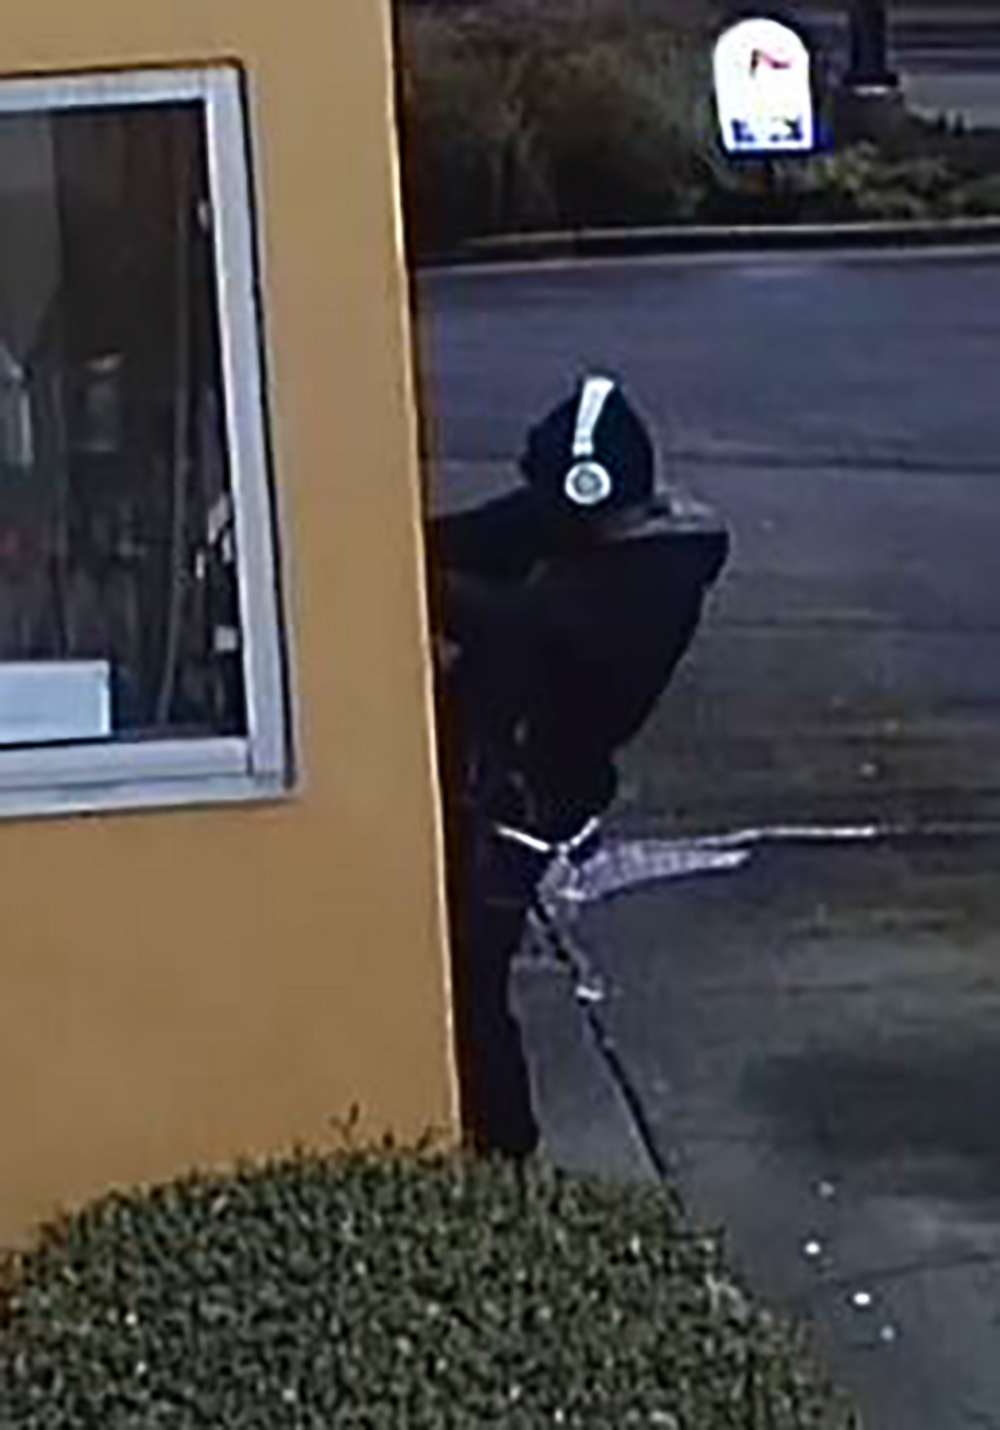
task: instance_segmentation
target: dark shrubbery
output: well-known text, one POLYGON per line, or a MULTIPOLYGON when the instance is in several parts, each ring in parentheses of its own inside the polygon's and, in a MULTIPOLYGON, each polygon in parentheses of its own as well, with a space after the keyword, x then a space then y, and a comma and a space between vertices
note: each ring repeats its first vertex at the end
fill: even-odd
POLYGON ((666 213, 679 220, 693 216, 711 176, 708 160, 709 130, 698 130, 700 83, 706 81, 705 66, 697 63, 691 47, 654 45, 645 56, 637 54, 621 41, 605 38, 549 61, 536 76, 531 112, 536 129, 535 147, 543 166, 558 226, 576 228, 621 224, 643 224, 661 222, 666 213))
MULTIPOLYGON (((715 132, 710 70, 713 7, 703 3, 671 8, 668 26, 663 5, 637 0, 546 1, 492 0, 488 7, 414 7, 410 0, 400 17, 401 118, 406 206, 411 243, 417 256, 447 250, 471 237, 535 230, 685 223, 820 222, 927 219, 1000 213, 1000 136, 963 132, 901 116, 884 144, 854 143, 809 160, 779 161, 771 183, 759 165, 735 165, 720 152, 715 132)), ((832 98, 821 63, 819 101, 824 125, 831 120, 832 98)))
POLYGON ((859 221, 874 219, 921 220, 949 216, 948 200, 958 178, 945 161, 930 155, 894 159, 883 154, 873 143, 860 143, 837 153, 812 160, 793 178, 800 197, 802 215, 805 219, 859 221))
POLYGON ((549 198, 537 169, 530 126, 526 122, 516 57, 505 54, 501 46, 480 43, 476 28, 432 14, 405 19, 400 87, 404 195, 410 238, 418 250, 440 248, 474 234, 505 231, 515 216, 542 227, 550 219, 549 198))
POLYGON ((945 201, 948 212, 955 216, 989 217, 1000 214, 1000 173, 991 173, 969 179, 956 185, 948 194, 945 201))
POLYGON ((565 8, 536 8, 531 16, 473 11, 451 15, 403 11, 400 23, 401 113, 405 194, 411 239, 418 251, 442 248, 477 234, 610 223, 643 223, 693 215, 710 175, 711 121, 708 106, 708 49, 686 32, 629 21, 620 6, 572 14, 565 8))
POLYGON ((600 1427, 659 1426, 669 1430, 832 1430, 858 1423, 811 1365, 801 1334, 758 1307, 726 1268, 718 1240, 689 1226, 674 1201, 658 1188, 623 1188, 531 1167, 446 1155, 411 1155, 389 1151, 304 1155, 106 1198, 46 1229, 35 1249, 10 1262, 0 1283, 0 1423, 9 1430, 328 1430, 335 1426, 415 1430, 496 1425, 515 1430, 551 1425, 600 1427))

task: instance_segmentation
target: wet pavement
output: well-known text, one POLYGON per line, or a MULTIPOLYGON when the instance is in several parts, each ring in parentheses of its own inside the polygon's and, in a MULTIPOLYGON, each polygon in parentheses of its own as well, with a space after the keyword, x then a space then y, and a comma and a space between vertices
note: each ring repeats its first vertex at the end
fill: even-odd
POLYGON ((812 1320, 830 1368, 857 1398, 869 1430, 952 1430, 1000 1424, 1000 1357, 996 1356, 1000 1281, 1000 885, 994 877, 1000 838, 758 846, 741 865, 665 878, 564 907, 573 945, 588 962, 595 987, 585 1006, 572 996, 574 979, 542 959, 522 960, 515 977, 547 1143, 557 1159, 612 1172, 655 1174, 654 1161, 667 1168, 698 1219, 726 1227, 732 1252, 760 1293, 812 1320), (613 1049, 642 1113, 640 1128, 587 1027, 588 1018, 613 1049))

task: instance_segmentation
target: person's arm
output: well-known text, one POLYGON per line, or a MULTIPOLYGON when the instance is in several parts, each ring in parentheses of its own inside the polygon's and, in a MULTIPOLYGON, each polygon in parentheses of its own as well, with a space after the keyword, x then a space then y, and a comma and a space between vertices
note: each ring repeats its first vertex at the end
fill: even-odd
POLYGON ((729 530, 717 512, 706 503, 694 498, 679 488, 673 487, 667 492, 659 493, 650 507, 647 527, 636 534, 670 537, 671 559, 681 578, 696 582, 706 590, 718 580, 730 554, 731 542, 729 530))
POLYGON ((467 511, 431 518, 427 524, 427 538, 432 565, 442 570, 469 573, 492 581, 518 581, 527 575, 538 556, 538 521, 527 491, 520 490, 467 511))
POLYGON ((446 638, 464 648, 483 650, 489 645, 510 644, 524 635, 526 598, 521 588, 488 581, 470 573, 446 568, 439 575, 438 589, 439 609, 439 626, 446 638))

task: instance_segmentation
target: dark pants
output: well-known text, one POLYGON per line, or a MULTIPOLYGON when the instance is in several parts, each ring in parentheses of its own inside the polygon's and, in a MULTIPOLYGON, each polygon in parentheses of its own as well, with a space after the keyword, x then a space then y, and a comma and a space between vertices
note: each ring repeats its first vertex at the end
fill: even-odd
POLYGON ((500 839, 488 826, 471 828, 463 826, 460 849, 453 837, 451 920, 453 948, 453 973, 464 1120, 469 1138, 478 1149, 525 1157, 537 1148, 539 1135, 520 1030, 510 1008, 511 963, 523 941, 528 908, 548 858, 500 839))
POLYGON ((516 722, 497 718, 503 703, 484 699, 476 682, 460 680, 465 668, 439 687, 439 722, 445 804, 457 1043, 465 1128, 476 1147, 524 1156, 536 1149, 539 1137, 520 1029, 510 1007, 511 964, 524 940, 528 910, 550 857, 497 835, 495 823, 502 820, 554 842, 574 835, 590 816, 602 810, 614 795, 615 775, 609 754, 585 737, 579 720, 560 730, 545 724, 526 745, 511 741, 508 728, 516 722))

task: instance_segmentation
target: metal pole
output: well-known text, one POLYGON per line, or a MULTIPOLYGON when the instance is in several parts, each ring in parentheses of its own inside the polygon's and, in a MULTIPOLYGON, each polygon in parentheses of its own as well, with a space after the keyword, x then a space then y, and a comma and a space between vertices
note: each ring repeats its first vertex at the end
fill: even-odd
POLYGON ((888 37, 887 0, 849 0, 850 50, 849 68, 844 83, 851 88, 895 89, 898 85, 898 77, 888 67, 888 37))

